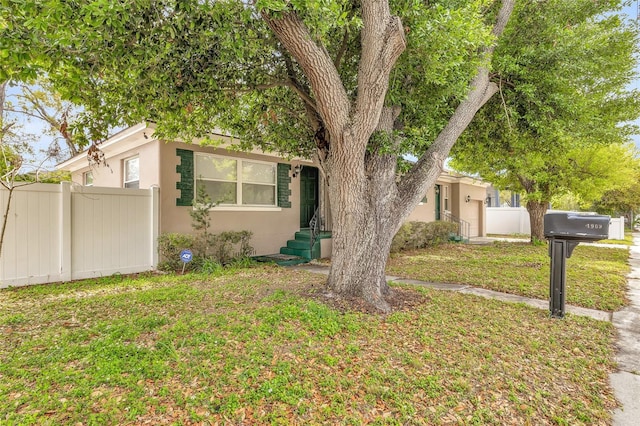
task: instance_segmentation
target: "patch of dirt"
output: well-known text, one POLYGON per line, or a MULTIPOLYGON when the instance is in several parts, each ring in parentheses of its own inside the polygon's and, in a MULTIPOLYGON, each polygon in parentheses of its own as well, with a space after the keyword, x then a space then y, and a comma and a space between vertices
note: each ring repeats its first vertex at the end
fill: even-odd
MULTIPOLYGON (((343 313, 352 312, 359 312, 372 315, 387 315, 376 309, 361 298, 355 297, 342 297, 326 291, 326 289, 319 289, 307 293, 304 295, 332 307, 337 310, 343 313)), ((431 299, 427 296, 411 289, 403 288, 391 288, 390 293, 385 296, 385 299, 391 308, 391 312, 398 312, 412 310, 419 306, 429 303, 431 299)))

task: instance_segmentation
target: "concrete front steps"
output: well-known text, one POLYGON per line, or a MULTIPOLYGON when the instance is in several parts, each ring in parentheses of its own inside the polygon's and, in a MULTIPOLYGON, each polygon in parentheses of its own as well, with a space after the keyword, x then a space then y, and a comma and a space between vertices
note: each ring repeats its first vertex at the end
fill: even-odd
POLYGON ((469 243, 469 239, 467 239, 460 235, 455 233, 450 233, 449 236, 449 240, 450 242, 463 243, 469 243))
POLYGON ((286 246, 280 248, 280 253, 278 254, 259 256, 254 257, 257 261, 266 262, 274 262, 282 266, 290 266, 308 262, 313 259, 317 259, 322 256, 321 249, 321 239, 331 238, 331 233, 327 231, 322 231, 317 236, 315 242, 311 248, 311 233, 309 229, 302 229, 295 233, 294 240, 288 240, 286 246))
POLYGON ((287 241, 287 246, 280 248, 280 254, 295 255, 309 260, 320 258, 320 238, 317 238, 312 248, 310 244, 311 234, 309 230, 304 230, 304 229, 295 233, 295 239, 287 241))

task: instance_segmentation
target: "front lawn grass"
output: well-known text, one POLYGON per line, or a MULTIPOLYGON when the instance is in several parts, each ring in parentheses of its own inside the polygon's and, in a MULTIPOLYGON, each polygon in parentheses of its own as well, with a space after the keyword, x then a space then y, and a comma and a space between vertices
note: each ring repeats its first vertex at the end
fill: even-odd
POLYGON ((418 306, 383 317, 356 312, 341 312, 307 295, 322 287, 326 277, 270 266, 232 272, 226 271, 211 276, 197 275, 106 279, 0 291, 0 423, 25 425, 92 424, 427 424, 610 424, 615 401, 607 380, 613 367, 613 327, 608 323, 570 315, 562 320, 550 320, 547 312, 516 304, 508 304, 469 295, 401 287, 396 291, 419 292, 425 297, 418 306))
MULTIPOLYGON (((478 287, 540 299, 549 299, 549 280, 550 262, 547 245, 534 245, 523 243, 498 242, 488 245, 448 244, 391 255, 386 272, 391 275, 426 281, 467 284, 478 287)), ((566 303, 599 310, 613 311, 625 306, 626 276, 629 272, 627 249, 591 246, 580 244, 566 263, 566 284, 567 288, 566 303)))
POLYGON ((609 239, 605 240, 598 241, 598 243, 605 244, 615 244, 631 246, 633 245, 633 233, 630 231, 625 231, 625 238, 622 240, 609 239))

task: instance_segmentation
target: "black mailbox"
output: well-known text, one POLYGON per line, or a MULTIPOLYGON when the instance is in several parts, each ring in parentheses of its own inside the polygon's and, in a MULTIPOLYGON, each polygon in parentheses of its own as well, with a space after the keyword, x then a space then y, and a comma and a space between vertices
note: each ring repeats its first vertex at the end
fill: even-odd
POLYGON ((549 241, 549 255, 551 259, 550 278, 550 312, 552 317, 561 318, 565 315, 566 275, 566 259, 570 257, 576 246, 581 242, 597 241, 608 238, 610 217, 590 214, 568 213, 553 212, 544 215, 544 235, 549 241))
POLYGON ((596 241, 608 238, 610 216, 593 215, 573 213, 566 213, 554 212, 548 213, 544 216, 544 234, 547 239, 554 238, 570 240, 589 241, 596 241))

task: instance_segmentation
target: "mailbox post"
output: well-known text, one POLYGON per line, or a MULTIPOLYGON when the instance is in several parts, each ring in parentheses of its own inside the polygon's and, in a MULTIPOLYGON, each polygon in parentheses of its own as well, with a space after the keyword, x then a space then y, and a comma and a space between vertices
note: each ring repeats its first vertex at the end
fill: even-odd
POLYGON ((608 238, 608 232, 610 220, 610 216, 554 212, 545 214, 544 221, 544 235, 549 241, 549 255, 551 259, 550 272, 550 313, 552 318, 562 318, 565 314, 566 282, 566 259, 570 258, 575 247, 581 242, 597 241, 608 238))

